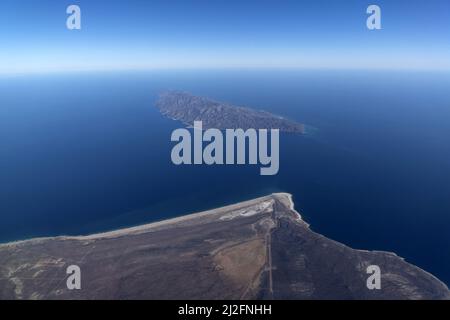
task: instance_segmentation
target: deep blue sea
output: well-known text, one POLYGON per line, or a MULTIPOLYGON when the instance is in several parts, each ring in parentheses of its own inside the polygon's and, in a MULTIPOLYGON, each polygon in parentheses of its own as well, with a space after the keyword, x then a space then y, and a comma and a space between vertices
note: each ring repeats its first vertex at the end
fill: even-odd
POLYGON ((311 71, 191 71, 94 73, 12 76, 0 78, 0 241, 67 234, 78 235, 135 225, 224 205, 279 191, 292 192, 298 209, 314 230, 355 248, 393 251, 450 284, 450 76, 447 72, 311 71), (174 166, 170 159, 170 133, 183 124, 163 117, 154 106, 158 92, 169 89, 183 90, 229 103, 267 110, 313 126, 318 130, 310 136, 282 134, 279 175, 259 176, 259 166, 174 166))

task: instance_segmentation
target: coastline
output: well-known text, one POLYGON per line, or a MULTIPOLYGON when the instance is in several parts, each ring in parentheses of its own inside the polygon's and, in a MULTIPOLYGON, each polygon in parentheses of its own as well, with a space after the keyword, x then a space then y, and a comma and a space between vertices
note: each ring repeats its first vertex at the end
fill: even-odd
MULTIPOLYGON (((95 247, 98 252, 95 257, 109 259, 109 254, 105 255, 101 252, 126 250, 122 254, 133 252, 137 256, 130 260, 130 264, 137 259, 143 259, 142 268, 145 268, 145 259, 152 257, 153 250, 161 245, 165 248, 160 241, 171 241, 177 237, 184 241, 186 235, 190 233, 197 238, 199 232, 205 232, 205 238, 195 246, 217 246, 212 256, 220 259, 221 255, 216 253, 231 248, 240 248, 239 243, 256 244, 263 239, 270 242, 267 248, 262 241, 259 250, 267 249, 293 253, 299 251, 302 257, 305 253, 312 259, 319 259, 321 268, 327 269, 328 250, 332 250, 332 256, 335 262, 344 261, 350 257, 356 258, 357 270, 362 263, 378 263, 388 269, 386 275, 389 279, 394 274, 393 282, 397 281, 395 277, 409 277, 413 274, 421 275, 421 279, 428 284, 432 283, 432 291, 423 291, 431 294, 435 289, 439 292, 448 290, 447 284, 442 281, 431 273, 411 263, 394 253, 386 251, 354 249, 342 243, 315 232, 310 227, 302 218, 300 213, 296 210, 292 193, 281 192, 213 209, 132 227, 124 228, 111 231, 78 236, 61 236, 36 238, 0 244, 0 251, 7 256, 12 252, 22 252, 31 262, 34 256, 28 256, 26 248, 30 249, 35 246, 38 254, 42 254, 42 249, 59 248, 65 252, 67 247, 82 256, 82 261, 95 247), (239 242, 238 230, 243 227, 241 236, 248 235, 248 230, 269 232, 264 237, 244 238, 239 242), (221 230, 232 230, 237 233, 228 239, 228 244, 224 245, 223 232, 217 239, 213 237, 216 229, 221 230), (270 236, 272 228, 279 228, 281 220, 283 228, 277 230, 283 234, 281 238, 274 236, 271 240, 270 236), (284 237, 293 237, 290 242, 282 242, 275 244, 284 237), (310 243, 303 248, 299 248, 297 244, 299 240, 303 243, 310 243), (153 248, 142 255, 142 248, 153 248), (287 243, 293 244, 286 247, 287 243), (271 241, 275 241, 274 247, 271 241)), ((417 283, 418 288, 427 288, 426 284, 412 279, 408 280, 412 284, 417 283)), ((278 260, 279 268, 285 267, 291 264, 278 260)), ((40 267, 42 261, 38 259, 34 263, 40 267)), ((58 264, 60 260, 51 260, 50 264, 58 264)), ((15 272, 22 272, 19 264, 15 272)), ((169 253, 173 251, 175 247, 169 246, 169 253)), ((161 259, 156 253, 152 259, 161 259)), ((446 299, 450 299, 450 294, 445 294, 446 299)), ((412 286, 413 293, 416 287, 412 286)))
MULTIPOLYGON (((281 197, 286 200, 289 208, 295 215, 295 220, 302 223, 309 229, 311 225, 302 219, 301 213, 296 210, 292 194, 285 192, 278 192, 264 196, 216 208, 162 220, 130 227, 121 228, 109 231, 95 233, 84 235, 70 236, 64 235, 45 237, 39 237, 2 243, 0 243, 0 249, 4 248, 13 247, 29 244, 38 244, 46 241, 57 240, 66 240, 85 241, 89 242, 104 239, 112 239, 126 236, 135 235, 151 232, 162 228, 167 229, 184 222, 194 221, 200 219, 220 217, 230 211, 242 210, 244 208, 261 203, 263 201, 271 199, 274 197, 281 197)), ((382 250, 376 250, 358 249, 354 248, 355 251, 370 253, 382 253, 392 255, 406 261, 405 259, 394 252, 382 250)), ((411 264, 418 270, 427 274, 445 286, 448 285, 431 273, 414 264, 411 264)), ((338 241, 332 240, 350 249, 351 247, 338 241)), ((321 236, 326 237, 325 235, 320 234, 321 236)))
POLYGON ((289 207, 291 211, 292 211, 298 216, 298 220, 306 223, 302 218, 301 212, 300 214, 295 208, 295 204, 293 200, 293 195, 289 193, 283 192, 279 192, 281 193, 275 193, 272 195, 276 195, 285 196, 288 198, 289 202, 289 207))
MULTIPOLYGON (((9 247, 29 243, 37 243, 54 239, 65 240, 82 240, 86 241, 107 238, 114 238, 129 235, 150 232, 154 229, 160 227, 169 227, 175 224, 185 222, 190 220, 202 218, 220 214, 227 211, 238 210, 244 207, 256 204, 275 195, 290 197, 289 200, 294 207, 292 200, 292 195, 288 193, 275 193, 272 194, 220 207, 171 218, 148 223, 142 224, 135 226, 116 229, 108 231, 100 232, 84 235, 77 235, 73 236, 67 235, 63 235, 43 237, 38 237, 13 241, 2 243, 0 243, 0 248, 5 247, 9 247)), ((299 216, 301 220, 300 214, 295 211, 299 216)))

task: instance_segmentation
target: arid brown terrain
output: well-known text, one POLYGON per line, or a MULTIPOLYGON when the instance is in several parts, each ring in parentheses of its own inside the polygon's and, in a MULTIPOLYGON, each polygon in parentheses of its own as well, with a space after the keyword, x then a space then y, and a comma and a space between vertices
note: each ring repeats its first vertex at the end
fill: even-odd
POLYGON ((448 288, 433 276, 392 253, 355 250, 312 231, 295 210, 289 194, 273 194, 268 196, 222 208, 133 228, 82 237, 62 237, 37 239, 0 245, 0 299, 6 299, 444 299, 449 298, 448 288), (66 268, 70 265, 78 265, 81 269, 81 290, 68 290, 66 284, 66 268), (370 265, 378 265, 381 270, 381 289, 369 290, 366 285, 368 275, 365 268, 370 265))
POLYGON ((235 106, 230 104, 219 102, 203 97, 195 96, 185 92, 173 91, 161 93, 156 105, 163 115, 180 121, 188 125, 193 125, 195 121, 202 121, 204 129, 215 128, 224 130, 227 129, 278 129, 282 132, 298 133, 302 134, 305 133, 305 126, 302 124, 265 111, 260 111, 245 107, 235 106))

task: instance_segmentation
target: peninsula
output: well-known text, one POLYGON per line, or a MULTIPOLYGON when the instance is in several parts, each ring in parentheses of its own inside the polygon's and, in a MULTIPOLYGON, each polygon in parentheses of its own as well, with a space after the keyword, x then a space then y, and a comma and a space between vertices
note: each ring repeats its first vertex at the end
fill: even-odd
POLYGON ((70 236, 34 239, 0 245, 0 299, 449 299, 450 294, 447 286, 432 275, 389 252, 355 250, 312 231, 296 210, 290 194, 277 193, 263 197, 208 211, 131 228, 87 236, 70 236), (66 285, 67 266, 77 265, 81 271, 81 290, 69 290, 66 285), (377 265, 381 271, 381 289, 371 290, 367 286, 367 267, 377 265))
POLYGON ((204 129, 214 128, 223 130, 228 129, 278 129, 282 132, 298 133, 302 134, 305 133, 305 125, 265 111, 260 111, 245 107, 241 107, 219 102, 203 97, 194 96, 188 93, 176 91, 169 91, 161 94, 156 104, 161 113, 170 118, 181 121, 187 125, 192 126, 195 121, 202 121, 204 129))

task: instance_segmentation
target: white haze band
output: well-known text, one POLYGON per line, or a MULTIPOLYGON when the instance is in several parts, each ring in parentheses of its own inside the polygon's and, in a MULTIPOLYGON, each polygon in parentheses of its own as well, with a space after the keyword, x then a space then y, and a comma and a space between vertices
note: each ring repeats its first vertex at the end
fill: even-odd
POLYGON ((220 165, 245 164, 248 157, 248 164, 256 165, 258 163, 265 167, 260 168, 260 175, 276 175, 279 170, 279 129, 270 129, 270 155, 269 148, 268 137, 269 133, 267 129, 248 129, 244 131, 243 129, 225 129, 225 139, 221 130, 212 128, 208 129, 203 132, 202 125, 202 121, 195 121, 193 130, 194 134, 193 141, 193 150, 194 156, 192 160, 192 140, 191 133, 188 129, 182 128, 173 131, 171 137, 171 141, 179 143, 174 146, 171 153, 172 162, 176 165, 186 164, 185 165, 195 164, 220 165), (248 144, 248 154, 245 152, 248 144), (208 143, 203 149, 204 142, 208 143))

